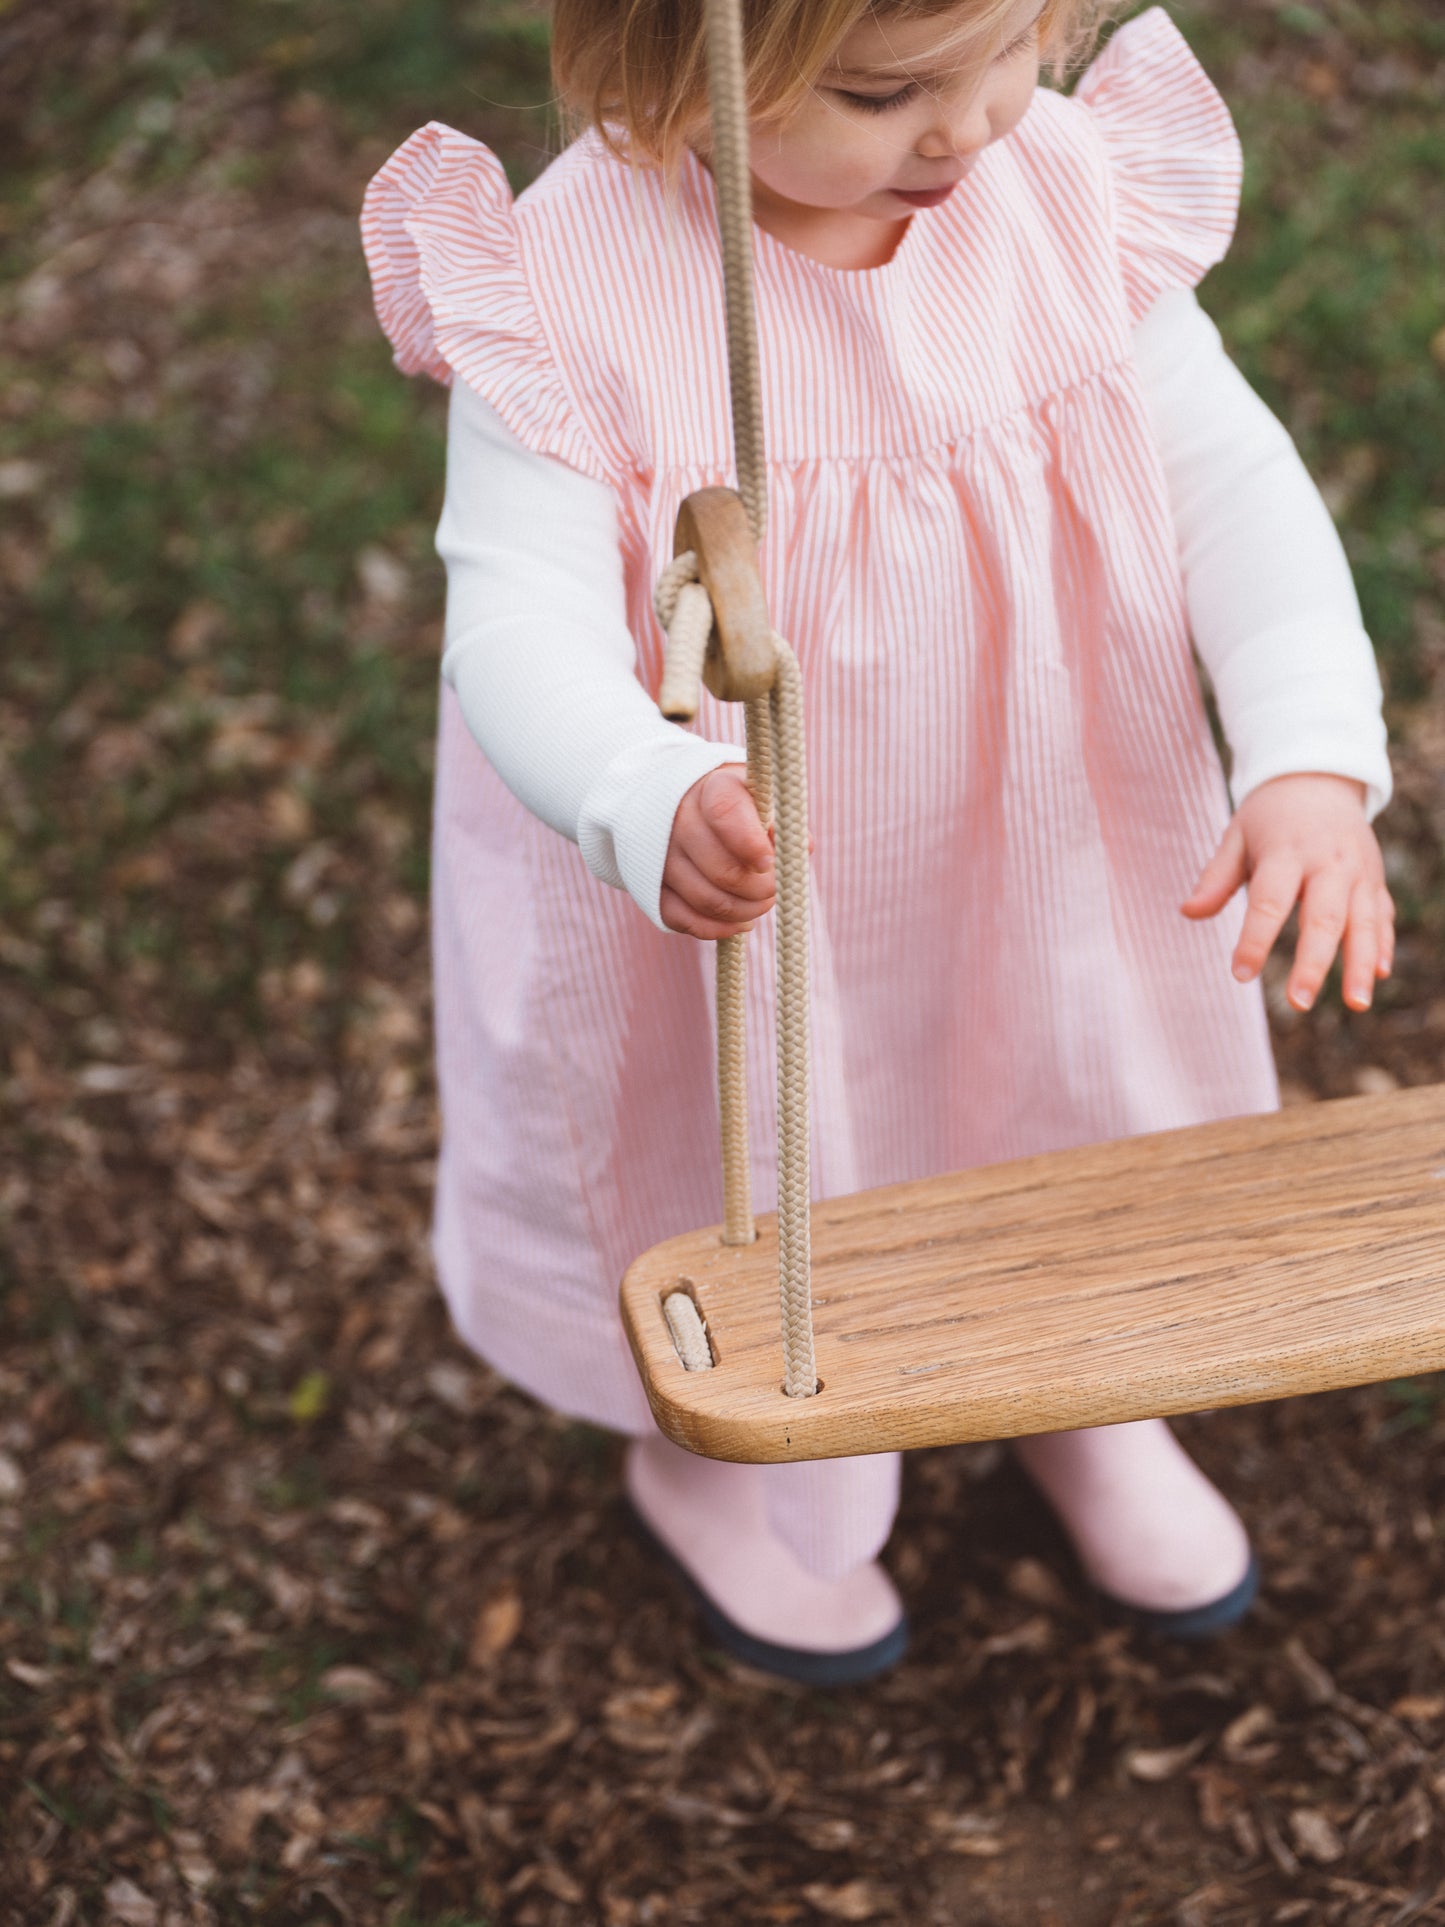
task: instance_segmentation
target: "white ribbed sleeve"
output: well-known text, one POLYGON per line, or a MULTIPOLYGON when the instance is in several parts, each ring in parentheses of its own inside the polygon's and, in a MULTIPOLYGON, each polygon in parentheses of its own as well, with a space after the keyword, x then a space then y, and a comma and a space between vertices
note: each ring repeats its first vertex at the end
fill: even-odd
POLYGON ((1378 673, 1343 548, 1332 521, 1288 434, 1228 358, 1216 327, 1187 290, 1165 292, 1134 333, 1136 360, 1165 470, 1180 548, 1194 645, 1210 677, 1233 760, 1231 787, 1236 804, 1259 785, 1281 774, 1314 771, 1351 777, 1365 785, 1371 818, 1387 803, 1391 788, 1378 673))
POLYGON ((744 760, 737 746, 711 744, 664 719, 635 676, 635 648, 627 625, 616 507, 605 485, 521 446, 486 403, 458 379, 451 388, 446 497, 436 541, 449 578, 442 673, 452 685, 471 733, 501 778, 525 806, 578 845, 591 872, 604 882, 626 889, 658 926, 661 879, 674 816, 686 789, 724 762, 744 760))
MULTIPOLYGON (((743 760, 737 746, 711 744, 663 720, 635 676, 635 650, 627 625, 615 503, 604 484, 522 447, 483 400, 458 379, 451 390, 446 497, 436 542, 449 576, 443 673, 455 690, 469 729, 500 776, 526 807, 576 843, 593 875, 628 892, 657 926, 662 874, 675 811, 690 786, 719 764, 743 760)), ((1239 374, 1191 292, 1169 291, 1135 330, 1136 358, 1168 481, 1196 647, 1211 678, 1233 759, 1235 802, 1273 776, 1304 770, 1340 774, 1364 783, 1371 816, 1388 800, 1390 785, 1378 674, 1338 534, 1286 431, 1239 374)))

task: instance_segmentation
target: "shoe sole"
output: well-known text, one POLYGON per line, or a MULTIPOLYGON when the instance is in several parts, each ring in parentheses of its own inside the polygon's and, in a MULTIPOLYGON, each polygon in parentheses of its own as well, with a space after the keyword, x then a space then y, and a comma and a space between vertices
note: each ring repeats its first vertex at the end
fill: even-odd
POLYGON ((1251 1552, 1248 1568, 1240 1582, 1222 1597, 1195 1608, 1176 1611, 1156 1610, 1130 1604, 1096 1587, 1097 1597, 1114 1613, 1139 1630, 1157 1637, 1192 1642, 1209 1640, 1233 1628, 1247 1615, 1258 1594, 1260 1575, 1257 1557, 1251 1552))
POLYGON ((863 1684, 894 1668, 907 1651, 911 1631, 905 1615, 892 1630, 867 1646, 836 1652, 818 1652, 767 1641, 745 1632, 720 1609, 681 1562, 657 1536, 630 1501, 624 1501, 634 1530, 678 1579, 698 1609, 712 1637, 730 1655, 754 1669, 806 1687, 827 1688, 863 1684))

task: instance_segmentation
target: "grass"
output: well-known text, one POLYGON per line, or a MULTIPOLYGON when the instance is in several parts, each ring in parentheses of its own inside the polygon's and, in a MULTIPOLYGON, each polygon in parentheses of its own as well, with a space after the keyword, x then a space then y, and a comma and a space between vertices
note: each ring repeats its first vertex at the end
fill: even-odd
POLYGON ((1286 421, 1341 519, 1365 614, 1392 691, 1402 701, 1425 695, 1432 665, 1422 651, 1421 604, 1445 587, 1445 559, 1438 517, 1445 350, 1445 136, 1437 106, 1439 63, 1445 59, 1445 23, 1398 4, 1363 10, 1347 1, 1326 8, 1284 7, 1257 34, 1241 32, 1232 10, 1181 9, 1181 19, 1213 70, 1222 77, 1256 62, 1253 79, 1227 90, 1246 152, 1246 184, 1238 240, 1205 294, 1245 372, 1286 421), (1351 83, 1366 65, 1379 98, 1359 98, 1351 83), (1261 83, 1260 58, 1272 62, 1261 83))

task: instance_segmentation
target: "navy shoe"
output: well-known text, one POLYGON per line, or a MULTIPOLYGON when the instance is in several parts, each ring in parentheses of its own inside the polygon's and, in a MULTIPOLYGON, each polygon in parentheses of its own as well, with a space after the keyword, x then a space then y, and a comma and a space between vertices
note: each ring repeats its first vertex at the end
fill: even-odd
POLYGON ((1185 1641, 1206 1641, 1234 1627, 1246 1616, 1258 1593, 1260 1576, 1257 1558, 1252 1551, 1246 1573, 1236 1586, 1219 1598, 1196 1607, 1175 1611, 1151 1609, 1131 1604, 1096 1587, 1096 1595, 1111 1611, 1139 1630, 1159 1637, 1185 1641))
POLYGON ((861 1684, 890 1670, 902 1659, 908 1647, 910 1631, 906 1615, 889 1632, 865 1646, 834 1652, 800 1649, 761 1639, 743 1630, 722 1611, 669 1549, 661 1542, 629 1501, 627 1506, 634 1526, 644 1541, 678 1577, 700 1611, 710 1634, 725 1651, 754 1669, 805 1686, 824 1688, 861 1684))

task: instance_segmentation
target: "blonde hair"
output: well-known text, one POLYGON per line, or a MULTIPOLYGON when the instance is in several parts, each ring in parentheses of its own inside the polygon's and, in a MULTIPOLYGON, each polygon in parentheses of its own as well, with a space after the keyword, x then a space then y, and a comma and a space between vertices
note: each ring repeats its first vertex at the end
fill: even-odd
MULTIPOLYGON (((553 0, 552 73, 563 110, 577 127, 595 127, 614 149, 636 163, 674 170, 683 150, 707 125, 703 0, 553 0)), ((997 39, 1017 0, 1013 0, 873 0, 742 0, 751 107, 758 120, 785 120, 804 98, 849 32, 864 19, 922 19, 960 10, 967 17, 945 46, 988 46, 997 39)), ((1046 0, 1039 22, 1041 48, 1048 70, 1059 75, 1091 44, 1111 0, 1046 0)))

